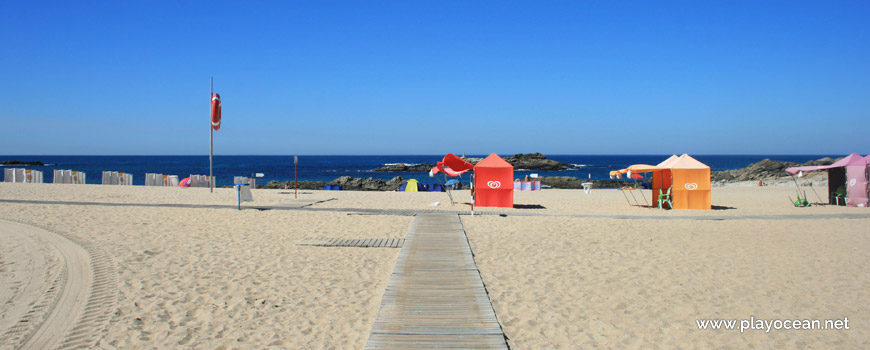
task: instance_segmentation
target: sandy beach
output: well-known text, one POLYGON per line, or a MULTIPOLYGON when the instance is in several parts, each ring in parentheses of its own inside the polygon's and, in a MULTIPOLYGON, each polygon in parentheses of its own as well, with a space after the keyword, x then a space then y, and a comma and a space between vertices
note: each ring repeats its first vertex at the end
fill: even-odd
MULTIPOLYGON (((516 209, 477 208, 479 213, 500 213, 505 215, 460 216, 497 317, 512 349, 581 348, 864 348, 870 346, 870 271, 870 210, 822 205, 795 209, 787 198, 795 192, 794 186, 731 186, 712 188, 713 211, 666 211, 629 205, 619 190, 550 190, 515 193, 516 209), (750 319, 849 319, 849 330, 700 330, 697 319, 750 319)), ((399 251, 392 248, 323 247, 299 245, 306 238, 404 238, 414 218, 403 211, 468 211, 469 191, 453 192, 456 205, 451 205, 446 193, 299 191, 299 200, 293 200, 293 190, 253 190, 254 202, 243 203, 238 212, 233 189, 173 188, 121 186, 0 183, 0 225, 26 225, 35 231, 17 236, 8 229, 0 238, 0 306, 24 300, 20 289, 31 280, 54 280, 60 258, 49 236, 69 240, 88 252, 95 278, 111 282, 104 293, 106 319, 91 319, 93 347, 108 349, 153 348, 285 348, 364 349, 399 251)), ((809 187, 805 187, 811 203, 820 201, 809 187)), ((11 341, 0 343, 0 349, 18 348, 11 341)), ((12 308, 3 306, 0 317, 5 317, 12 308)), ((815 188, 823 199, 825 189, 815 188)))

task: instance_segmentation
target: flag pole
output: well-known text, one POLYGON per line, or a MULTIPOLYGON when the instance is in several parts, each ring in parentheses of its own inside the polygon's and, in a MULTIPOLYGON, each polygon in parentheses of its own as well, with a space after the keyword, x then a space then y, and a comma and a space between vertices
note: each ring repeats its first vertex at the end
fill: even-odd
POLYGON ((298 155, 294 155, 294 198, 298 200, 298 155))
MULTIPOLYGON (((210 141, 209 166, 209 172, 210 192, 214 193, 213 192, 214 188, 213 169, 213 133, 214 129, 211 122, 211 115, 209 119, 210 141)), ((210 112, 211 110, 211 105, 212 101, 211 100, 213 96, 213 77, 211 77, 210 88, 209 102, 210 112)))

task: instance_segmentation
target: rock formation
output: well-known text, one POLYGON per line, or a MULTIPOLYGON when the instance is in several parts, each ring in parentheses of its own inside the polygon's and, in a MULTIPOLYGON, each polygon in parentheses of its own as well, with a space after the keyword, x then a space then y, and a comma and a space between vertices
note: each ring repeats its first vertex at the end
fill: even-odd
MULTIPOLYGON (((509 163, 514 166, 515 170, 522 169, 536 171, 556 171, 574 168, 573 165, 568 164, 549 159, 541 153, 532 153, 528 154, 517 154, 503 158, 509 163)), ((420 164, 410 165, 402 163, 386 165, 380 168, 374 169, 372 171, 385 172, 428 172, 436 164, 420 164)), ((462 158, 472 164, 476 164, 484 158, 471 158, 462 156, 462 158)))
POLYGON ((402 177, 398 176, 395 177, 390 180, 384 180, 369 178, 356 178, 349 176, 343 176, 328 183, 330 185, 341 185, 343 190, 370 191, 393 191, 398 190, 405 181, 402 177))
POLYGON ((0 164, 5 165, 11 165, 30 166, 44 166, 44 163, 39 161, 27 161, 9 160, 5 160, 7 161, 0 162, 0 164))
POLYGON ((784 170, 789 167, 802 166, 808 166, 829 165, 842 158, 834 159, 827 157, 816 160, 812 160, 802 164, 792 162, 778 161, 767 159, 751 164, 745 168, 720 171, 713 171, 710 179, 714 182, 732 182, 765 180, 781 178, 791 176, 784 170))
MULTIPOLYGON (((398 190, 405 181, 402 177, 397 176, 390 180, 384 180, 369 178, 356 178, 348 176, 343 176, 329 182, 319 181, 299 181, 297 189, 318 190, 322 190, 325 185, 338 185, 342 186, 342 190, 367 191, 393 191, 398 190)), ((282 182, 273 180, 261 188, 270 189, 294 189, 294 181, 282 182)))
POLYGON ((575 166, 549 159, 547 159, 542 153, 532 153, 528 154, 517 154, 504 158, 509 163, 514 166, 515 170, 522 169, 537 171, 556 171, 574 168, 575 166))
POLYGON ((373 169, 373 171, 380 172, 430 172, 431 168, 435 166, 434 164, 414 164, 410 165, 403 163, 394 164, 386 165, 384 167, 373 169))

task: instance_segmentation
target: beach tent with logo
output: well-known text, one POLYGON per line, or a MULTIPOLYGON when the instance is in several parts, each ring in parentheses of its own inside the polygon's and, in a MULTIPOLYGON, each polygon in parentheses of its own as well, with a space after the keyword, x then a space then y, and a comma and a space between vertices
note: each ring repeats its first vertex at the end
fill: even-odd
POLYGON ((804 166, 787 168, 786 171, 792 175, 804 172, 826 170, 828 173, 828 182, 829 204, 836 204, 835 199, 831 194, 836 192, 841 187, 846 187, 846 205, 853 207, 866 207, 870 206, 870 176, 870 156, 862 157, 856 153, 852 153, 839 161, 827 166, 804 166))
POLYGON ((658 198, 659 193, 667 193, 671 189, 673 209, 711 209, 711 188, 710 167, 696 160, 687 154, 678 157, 674 155, 657 165, 636 164, 624 169, 614 171, 619 174, 652 172, 652 178, 651 183, 653 202, 658 198))
POLYGON ((496 154, 494 152, 474 166, 474 205, 484 207, 498 207, 513 208, 513 181, 514 169, 512 165, 496 154))
POLYGON ((687 154, 682 155, 665 166, 670 169, 671 176, 672 196, 673 205, 674 209, 703 209, 707 210, 711 209, 711 172, 710 167, 698 161, 687 154))

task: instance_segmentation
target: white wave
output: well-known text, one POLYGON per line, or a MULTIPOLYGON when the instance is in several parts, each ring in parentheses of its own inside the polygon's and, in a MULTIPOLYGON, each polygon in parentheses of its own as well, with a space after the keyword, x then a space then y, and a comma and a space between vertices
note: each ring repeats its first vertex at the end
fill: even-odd
POLYGON ((385 163, 384 166, 392 166, 399 165, 412 166, 416 166, 421 164, 419 163, 385 163))
POLYGON ((586 167, 590 165, 585 164, 570 164, 574 167, 577 168, 582 167, 586 167))

